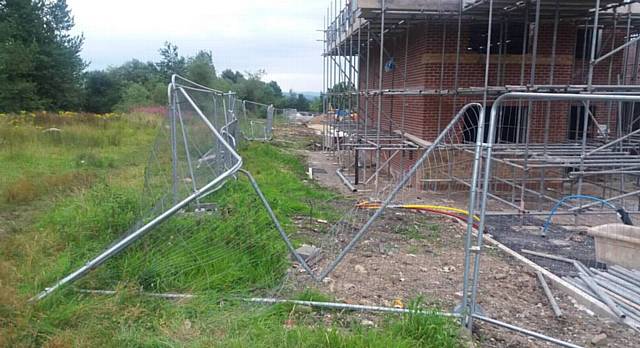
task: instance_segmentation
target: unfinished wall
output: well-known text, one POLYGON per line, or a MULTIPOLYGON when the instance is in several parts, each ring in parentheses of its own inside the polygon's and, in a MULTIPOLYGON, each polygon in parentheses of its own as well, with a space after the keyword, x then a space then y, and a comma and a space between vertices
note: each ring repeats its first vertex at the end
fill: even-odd
MULTIPOLYGON (((396 67, 393 71, 383 72, 383 89, 443 89, 450 90, 455 89, 457 37, 457 22, 447 23, 432 21, 410 24, 409 29, 385 38, 385 50, 395 59, 396 67)), ((553 45, 553 23, 544 22, 540 24, 535 79, 531 80, 532 55, 514 54, 498 54, 497 47, 492 53, 489 74, 489 86, 541 84, 567 85, 572 84, 586 84, 585 75, 589 63, 575 57, 578 29, 575 23, 563 22, 559 23, 555 59, 552 55, 553 45)), ((481 101, 481 96, 387 96, 383 97, 381 122, 383 131, 390 132, 403 128, 408 132, 427 140, 433 140, 462 106, 470 102, 481 101)), ((549 111, 537 103, 532 107, 530 132, 531 142, 542 142, 548 114, 549 142, 562 142, 567 140, 570 109, 569 103, 553 102, 549 111)), ((461 37, 462 48, 458 64, 459 88, 484 86, 486 55, 466 49, 471 39, 474 24, 466 24, 462 26, 461 37)), ((619 53, 595 67, 593 84, 615 84, 623 63, 623 54, 619 53)), ((369 89, 378 89, 379 67, 379 47, 374 43, 370 44, 369 61, 369 89)), ((616 105, 595 103, 597 121, 615 130, 616 105)), ((605 53, 610 46, 616 47, 624 42, 624 32, 620 30, 614 36, 612 31, 603 32, 602 44, 605 53)), ((361 98, 361 114, 368 114, 370 124, 376 124, 378 96, 368 99, 368 110, 364 109, 366 102, 361 98)), ((365 81, 366 59, 361 59, 359 89, 364 92, 367 88, 365 81)), ((385 63, 391 57, 385 56, 385 63)))

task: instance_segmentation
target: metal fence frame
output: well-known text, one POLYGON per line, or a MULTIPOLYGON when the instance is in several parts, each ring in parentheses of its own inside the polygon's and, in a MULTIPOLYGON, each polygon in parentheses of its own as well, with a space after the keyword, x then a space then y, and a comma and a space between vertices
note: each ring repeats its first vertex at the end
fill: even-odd
MULTIPOLYGON (((501 104, 508 100, 513 99, 547 101, 582 101, 586 102, 599 101, 640 102, 640 96, 630 95, 582 94, 568 94, 521 92, 510 92, 496 98, 491 109, 489 127, 488 131, 484 129, 485 113, 481 113, 480 127, 478 133, 471 186, 471 190, 469 194, 469 213, 471 217, 479 211, 480 220, 474 245, 473 238, 473 225, 468 223, 465 244, 465 259, 463 289, 462 311, 469 314, 464 318, 464 323, 470 330, 473 326, 473 319, 490 319, 479 312, 478 301, 478 293, 480 266, 483 243, 483 237, 487 213, 487 206, 491 189, 490 182, 492 166, 496 163, 492 157, 492 152, 495 142, 498 114, 501 104), (488 132, 488 137, 486 143, 484 139, 484 132, 488 132), (473 265, 471 261, 473 257, 473 265)), ((517 328, 517 330, 528 335, 568 347, 572 345, 544 335, 534 336, 522 331, 524 329, 511 325, 511 329, 517 328)))
POLYGON ((273 126, 275 111, 275 106, 242 99, 240 104, 242 109, 239 112, 243 121, 247 123, 248 129, 241 129, 240 132, 245 140, 254 141, 270 141, 273 137, 273 126), (247 111, 247 104, 253 105, 266 108, 266 114, 264 118, 259 118, 257 119, 249 117, 247 111))
MULTIPOLYGON (((194 109, 200 119, 207 127, 211 131, 211 135, 223 146, 234 162, 231 166, 217 177, 199 189, 195 188, 191 194, 174 205, 108 248, 76 270, 48 287, 31 299, 35 301, 42 300, 60 288, 79 279, 111 258, 115 256, 182 209, 188 205, 214 190, 239 171, 242 166, 242 159, 233 146, 228 143, 226 137, 222 135, 189 96, 186 90, 191 89, 217 94, 223 93, 195 83, 174 74, 168 88, 168 94, 171 104, 170 119, 171 131, 172 171, 173 181, 172 185, 174 202, 177 198, 176 188, 177 182, 176 164, 177 160, 177 143, 180 136, 177 132, 177 121, 182 119, 178 116, 178 110, 175 104, 175 99, 179 93, 194 109), (178 81, 186 82, 192 86, 185 86, 178 81)), ((193 172, 190 157, 187 155, 191 176, 193 172)), ((226 128, 231 123, 226 123, 226 128)), ((233 118, 227 122, 233 122, 233 118)))
MULTIPOLYGON (((255 180, 248 171, 242 169, 243 159, 237 152, 238 141, 237 136, 238 120, 235 109, 236 101, 235 93, 231 92, 226 93, 201 85, 177 75, 173 75, 167 91, 170 106, 169 117, 172 169, 171 195, 173 199, 173 206, 154 217, 151 221, 136 229, 121 239, 76 270, 56 282, 33 297, 30 301, 40 301, 66 285, 70 284, 86 275, 109 259, 115 256, 181 210, 218 190, 228 179, 236 177, 237 173, 245 175, 262 203, 274 225, 290 252, 308 273, 313 274, 308 265, 296 251, 255 180), (184 130, 183 118, 177 101, 179 96, 185 100, 195 111, 199 119, 206 125, 215 141, 224 148, 224 172, 198 189, 194 174, 194 168, 187 144, 187 135, 184 130), (190 96, 188 90, 209 93, 222 98, 224 122, 218 129, 190 96), (193 190, 186 198, 180 199, 177 190, 179 180, 177 172, 178 146, 179 141, 184 141, 188 171, 192 179, 193 190), (182 130, 179 135, 178 124, 182 130)), ((256 103, 267 107, 267 117, 265 123, 265 137, 257 140, 267 141, 271 139, 272 135, 273 114, 274 108, 270 105, 256 103)))
MULTIPOLYGON (((334 270, 367 232, 375 220, 379 218, 388 206, 416 173, 423 163, 435 149, 441 147, 446 135, 465 114, 469 108, 479 107, 481 111, 476 139, 474 161, 469 202, 469 214, 465 244, 463 295, 461 309, 454 316, 460 316, 463 323, 470 330, 475 319, 504 327, 527 335, 568 347, 577 347, 572 344, 487 317, 478 311, 477 295, 487 204, 489 198, 491 169, 493 164, 492 153, 497 127, 497 116, 501 103, 510 99, 553 101, 555 100, 640 102, 640 96, 633 95, 597 94, 569 94, 518 92, 506 93, 495 99, 491 111, 488 131, 484 126, 486 114, 481 104, 473 103, 464 106, 430 146, 424 150, 423 154, 394 187, 375 212, 359 230, 348 244, 332 262, 318 274, 314 273, 305 261, 295 250, 262 192, 250 173, 242 169, 242 158, 236 151, 235 125, 238 121, 234 113, 235 94, 225 93, 195 84, 178 76, 174 76, 167 92, 171 101, 171 137, 174 181, 176 179, 177 143, 181 136, 177 131, 178 122, 182 122, 175 101, 177 95, 181 95, 193 108, 199 118, 211 132, 212 136, 221 144, 230 158, 229 167, 217 177, 199 189, 195 185, 192 193, 147 223, 108 248, 84 265, 36 295, 33 300, 42 300, 60 288, 77 280, 119 253, 189 204, 213 192, 228 179, 235 176, 239 172, 248 177, 249 181, 265 208, 289 251, 312 278, 321 280, 334 270), (228 105, 225 105, 225 124, 218 130, 196 104, 186 91, 190 89, 221 95, 228 97, 228 105), (475 243, 473 237, 473 216, 479 211, 480 220, 475 243), (488 141, 484 141, 484 132, 488 132, 488 141), (192 84, 187 86, 178 81, 192 84)), ((187 155, 191 172, 191 158, 187 155)), ((274 107, 269 107, 272 116, 274 107)))

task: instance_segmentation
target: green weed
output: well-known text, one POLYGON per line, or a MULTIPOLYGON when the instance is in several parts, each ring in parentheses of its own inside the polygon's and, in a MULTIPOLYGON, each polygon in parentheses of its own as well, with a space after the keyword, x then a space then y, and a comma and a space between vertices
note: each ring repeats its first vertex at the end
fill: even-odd
POLYGON ((427 222, 419 221, 414 221, 409 223, 403 224, 398 224, 395 229, 395 233, 402 235, 409 239, 420 240, 436 240, 440 237, 441 227, 439 224, 427 222))
POLYGON ((157 116, 145 116, 97 115, 66 113, 55 114, 49 113, 26 113, 0 117, 0 204, 5 203, 10 204, 4 208, 12 209, 12 204, 22 204, 41 199, 52 193, 62 193, 91 184, 108 170, 126 166, 142 166, 145 162, 148 145, 155 134, 159 120, 157 116))
POLYGON ((111 157, 105 156, 101 156, 94 153, 88 153, 84 152, 79 154, 75 157, 75 161, 76 167, 81 168, 97 168, 101 169, 108 168, 115 168, 116 164, 115 160, 111 157))

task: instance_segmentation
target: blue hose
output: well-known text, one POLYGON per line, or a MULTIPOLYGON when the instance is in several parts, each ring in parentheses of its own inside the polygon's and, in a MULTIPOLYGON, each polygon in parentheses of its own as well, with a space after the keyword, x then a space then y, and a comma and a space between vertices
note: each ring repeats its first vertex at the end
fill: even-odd
POLYGON ((561 200, 556 203, 556 204, 552 209, 543 226, 543 236, 546 236, 546 232, 551 222, 552 217, 553 217, 560 206, 566 201, 570 200, 583 199, 587 199, 599 202, 617 211, 618 211, 618 208, 609 202, 601 198, 593 196, 587 195, 571 195, 562 198, 561 200))

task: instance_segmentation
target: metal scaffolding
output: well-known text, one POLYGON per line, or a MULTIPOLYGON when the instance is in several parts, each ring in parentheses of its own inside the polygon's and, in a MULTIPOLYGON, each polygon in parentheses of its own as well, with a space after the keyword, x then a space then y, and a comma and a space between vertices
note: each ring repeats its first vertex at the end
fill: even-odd
MULTIPOLYGON (((638 82, 640 13, 636 1, 612 0, 569 1, 549 0, 534 1, 486 0, 417 1, 409 4, 388 0, 335 2, 327 9, 324 34, 324 111, 327 116, 323 128, 323 148, 336 156, 341 166, 340 176, 355 189, 371 189, 376 193, 380 191, 380 180, 396 181, 463 105, 478 101, 486 108, 501 95, 512 92, 631 95, 640 93, 638 82), (412 31, 421 24, 429 34, 440 31, 438 54, 431 46, 432 66, 440 70, 438 81, 422 86, 409 85, 408 80, 413 68, 408 61, 412 31), (471 23, 479 25, 486 31, 480 36, 487 42, 476 59, 484 68, 484 83, 470 84, 462 68, 468 57, 468 27, 471 23), (575 57, 571 63, 571 76, 559 80, 558 61, 567 58, 558 52, 567 50, 566 40, 562 40, 561 24, 573 23, 585 33, 574 51, 575 57), (423 121, 438 120, 424 125, 435 129, 429 137, 418 134, 408 125, 409 98, 424 97, 436 105, 423 114, 423 121), (507 65, 520 67, 519 85, 506 77, 507 65), (509 50, 510 38, 521 36, 521 50, 517 55, 509 50), (508 33, 511 23, 523 23, 519 33, 508 33), (445 47, 449 41, 456 43, 455 54, 445 47), (546 29, 545 46, 541 47, 541 29, 546 29), (453 73, 453 80, 445 78, 445 71, 453 73), (399 73, 389 77, 387 73, 396 69, 399 73)), ((495 189, 495 214, 541 214, 546 212, 565 195, 587 192, 617 201, 631 211, 639 211, 640 138, 638 121, 640 117, 635 103, 609 101, 597 104, 597 117, 591 101, 577 104, 518 100, 513 103, 517 111, 515 123, 499 122, 496 150, 492 159, 502 168, 491 177, 490 184, 495 189), (552 120, 562 117, 569 120, 571 107, 577 119, 571 139, 558 139, 552 132, 552 120)), ((469 174, 456 176, 450 168, 445 175, 434 175, 448 167, 447 158, 460 159, 459 155, 450 154, 426 161, 421 184, 413 185, 413 189, 434 191, 452 196, 456 187, 471 188, 469 174)), ((469 155, 474 151, 472 136, 467 138, 469 155)), ((509 118, 508 111, 502 110, 498 118, 509 118)))
MULTIPOLYGON (((640 6, 636 0, 603 0, 573 1, 547 0, 466 0, 404 2, 389 0, 346 1, 346 6, 335 0, 326 13, 324 36, 324 104, 323 148, 337 158, 341 168, 338 173, 348 186, 354 189, 371 189, 379 198, 383 181, 400 182, 396 187, 452 196, 460 192, 469 213, 465 252, 462 300, 459 310, 467 327, 471 328, 473 319, 483 316, 477 304, 480 259, 486 215, 534 215, 591 213, 604 214, 613 211, 597 209, 608 203, 632 213, 640 213, 640 44, 640 6), (416 59, 416 50, 411 51, 411 36, 418 29, 422 37, 439 38, 425 45, 423 57, 439 76, 422 85, 411 85, 409 55, 416 59), (414 106, 408 99, 422 98, 421 130, 408 122, 407 116, 414 106), (563 197, 586 195, 601 196, 598 203, 570 202, 563 197), (468 61, 483 72, 482 80, 469 78, 468 61), (578 31, 574 41, 566 39, 566 25, 578 31), (480 215, 475 238, 473 219, 475 211, 480 215), (475 43, 470 37, 470 25, 474 25, 475 43), (470 58, 469 50, 479 53, 470 58)), ((565 346, 575 346, 541 334, 526 334, 565 346)), ((383 207, 399 193, 397 188, 383 203, 383 207)), ((510 326, 512 330, 523 332, 521 328, 510 326)))

